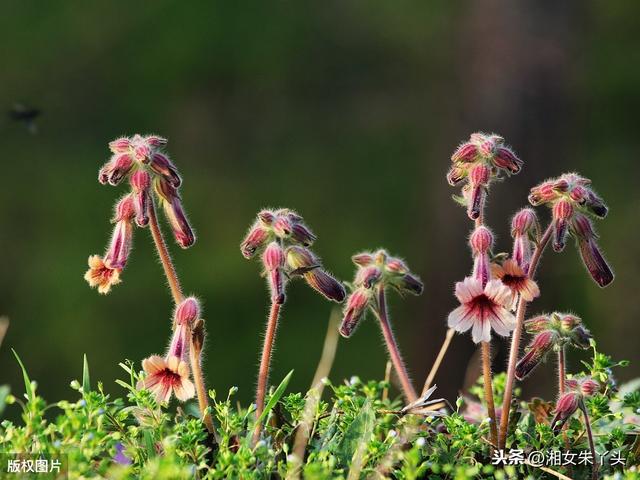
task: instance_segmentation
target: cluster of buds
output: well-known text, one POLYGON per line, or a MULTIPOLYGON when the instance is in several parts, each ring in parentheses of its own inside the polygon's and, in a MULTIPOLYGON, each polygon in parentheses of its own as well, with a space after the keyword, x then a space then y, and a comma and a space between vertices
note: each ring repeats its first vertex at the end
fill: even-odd
POLYGON ((464 202, 467 207, 467 215, 473 220, 480 218, 483 210, 487 192, 490 182, 494 179, 500 177, 503 172, 508 175, 520 173, 523 163, 510 148, 504 145, 504 139, 497 134, 473 133, 469 140, 458 147, 451 157, 452 165, 447 175, 447 179, 450 185, 455 186, 466 180, 462 193, 464 202))
POLYGON ((148 226, 154 195, 160 203, 178 244, 183 248, 189 248, 195 241, 195 236, 183 210, 178 190, 181 184, 181 179, 175 167, 162 149, 168 140, 155 135, 145 136, 135 135, 131 138, 123 137, 108 143, 113 156, 99 171, 98 179, 101 184, 119 185, 124 179, 128 179, 130 192, 118 202, 114 219, 115 226, 111 243, 103 257, 92 255, 89 259, 89 270, 84 277, 92 287, 97 287, 100 293, 108 293, 112 285, 119 283, 120 275, 127 261, 132 240, 132 229, 133 223, 140 227, 148 226))
POLYGON ((581 349, 586 349, 590 347, 591 333, 583 326, 580 318, 571 314, 555 312, 550 315, 541 315, 525 321, 525 327, 528 333, 534 335, 525 355, 516 363, 515 375, 520 381, 528 376, 546 357, 549 352, 558 351, 566 345, 581 349))
POLYGON ((338 302, 342 302, 346 295, 344 286, 332 276, 324 270, 320 259, 309 248, 317 238, 305 224, 302 217, 290 209, 264 210, 259 213, 255 222, 251 227, 240 247, 242 255, 247 259, 253 258, 256 254, 260 254, 262 262, 272 295, 272 302, 276 304, 283 304, 285 300, 285 292, 287 283, 291 278, 302 277, 308 285, 328 299, 338 302))
POLYGON ((364 252, 351 257, 353 261, 358 268, 353 283, 354 289, 345 305, 343 320, 339 330, 344 337, 350 337, 364 316, 368 308, 378 314, 379 305, 375 293, 376 288, 381 289, 392 288, 401 294, 410 293, 416 295, 422 294, 423 285, 419 278, 413 274, 401 259, 389 256, 386 251, 381 249, 374 253, 364 252))
POLYGON ((603 201, 590 187, 591 181, 574 173, 567 173, 556 179, 548 180, 531 189, 529 200, 531 204, 535 206, 544 204, 551 208, 553 227, 553 240, 552 245, 555 251, 559 252, 564 249, 568 235, 574 236, 583 261, 593 279, 599 286, 604 287, 613 281, 614 275, 602 254, 597 243, 597 235, 593 227, 592 218, 604 218, 607 214, 608 210, 603 201))
POLYGON ((582 376, 566 380, 566 384, 567 392, 560 396, 556 404, 555 415, 551 423, 552 428, 557 434, 566 422, 579 408, 584 411, 586 410, 584 403, 584 399, 595 395, 600 389, 600 384, 596 381, 586 376, 582 376))
POLYGON ((166 356, 153 355, 143 360, 142 365, 146 376, 138 382, 137 388, 151 391, 158 402, 168 402, 173 393, 179 401, 185 401, 195 396, 195 387, 190 379, 189 358, 189 347, 191 338, 201 322, 200 317, 200 304, 194 297, 188 297, 177 306, 173 318, 174 327, 173 334, 166 356))
POLYGON ((515 326, 515 318, 510 310, 514 300, 514 296, 510 288, 499 279, 493 279, 494 268, 490 263, 490 255, 493 245, 493 235, 487 227, 480 225, 474 229, 470 237, 469 242, 474 260, 474 265, 472 275, 457 283, 455 289, 455 294, 461 305, 450 313, 448 319, 448 326, 459 332, 464 332, 471 329, 473 341, 477 343, 490 341, 492 329, 501 336, 507 336, 515 326))

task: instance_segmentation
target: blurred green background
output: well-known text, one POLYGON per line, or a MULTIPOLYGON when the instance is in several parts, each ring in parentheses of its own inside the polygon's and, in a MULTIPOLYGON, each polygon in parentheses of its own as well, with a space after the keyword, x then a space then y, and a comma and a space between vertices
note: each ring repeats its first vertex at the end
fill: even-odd
MULTIPOLYGON (((9 350, 14 346, 49 401, 70 396, 69 381, 81 376, 82 354, 87 353, 94 379, 103 379, 106 390, 123 395, 113 380, 125 376, 116 364, 127 357, 137 362, 151 353, 161 353, 168 342, 172 304, 147 230, 135 231, 135 248, 121 283, 107 296, 100 296, 82 280, 89 254, 102 253, 110 234, 111 207, 124 189, 100 186, 95 177, 108 155, 107 142, 122 134, 156 132, 169 138, 168 150, 184 177, 183 200, 199 239, 187 252, 170 244, 185 289, 203 299, 209 334, 204 364, 209 386, 223 392, 235 384, 243 401, 252 400, 268 297, 257 263, 244 260, 237 247, 257 211, 263 206, 287 206, 299 211, 318 235, 316 250, 339 279, 351 280, 354 269, 349 257, 358 250, 383 246, 406 259, 427 285, 422 297, 391 298, 392 317, 399 342, 416 383, 422 384, 444 336, 446 314, 454 307, 453 286, 472 266, 465 240, 471 223, 449 197, 455 192, 444 181, 452 150, 474 130, 495 131, 504 136, 526 162, 524 172, 492 188, 488 217, 502 249, 510 248, 508 218, 525 203, 529 187, 546 178, 573 169, 589 177, 610 206, 610 216, 597 224, 602 246, 618 275, 613 285, 602 291, 589 279, 572 244, 561 254, 547 253, 538 277, 544 294, 529 310, 571 310, 581 315, 605 352, 634 362, 619 374, 622 381, 640 374, 638 297, 640 209, 638 129, 640 70, 639 2, 481 0, 477 2, 413 1, 381 2, 79 2, 4 1, 0 20, 1 42, 0 106, 8 111, 16 101, 42 109, 36 135, 4 114, 0 126, 1 185, 0 190, 0 312, 12 320, 0 354, 0 381, 22 392, 18 367, 9 350)), ((331 305, 300 282, 292 285, 279 330, 271 377, 275 383, 293 368, 292 389, 307 388, 319 357, 331 305)), ((377 325, 369 318, 349 341, 340 341, 332 378, 382 378, 386 357, 377 325)), ((436 381, 450 399, 460 390, 475 349, 469 336, 457 336, 436 381)), ((524 385, 528 394, 553 395, 553 366, 548 364, 524 385)), ((505 365, 506 343, 496 343, 496 370, 505 365)))

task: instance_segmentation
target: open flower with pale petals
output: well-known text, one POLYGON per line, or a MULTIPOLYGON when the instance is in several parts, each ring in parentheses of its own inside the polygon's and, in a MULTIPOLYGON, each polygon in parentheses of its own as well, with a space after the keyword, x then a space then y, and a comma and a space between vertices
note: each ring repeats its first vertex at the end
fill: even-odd
POLYGON ((472 338, 475 343, 490 341, 492 328, 498 335, 507 336, 515 327, 516 322, 514 316, 509 310, 512 300, 512 295, 510 289, 498 280, 490 280, 483 289, 482 282, 478 279, 468 277, 456 284, 455 295, 462 304, 448 315, 448 326, 459 332, 465 332, 472 328, 472 338))
POLYGON ((195 388, 189 377, 190 372, 189 367, 185 361, 174 355, 168 355, 165 359, 157 355, 153 355, 142 362, 146 377, 138 382, 137 388, 140 389, 144 388, 152 392, 155 396, 158 402, 168 402, 173 392, 178 400, 185 401, 191 398, 195 395, 195 388))
POLYGON ((91 287, 97 287, 99 293, 104 294, 108 294, 112 286, 121 282, 120 276, 121 268, 112 268, 105 264, 103 258, 99 255, 91 255, 88 260, 89 270, 86 272, 84 277, 91 287))
POLYGON ((501 264, 492 264, 492 272, 494 277, 498 279, 511 290, 515 302, 519 296, 529 302, 540 295, 540 291, 538 286, 524 271, 513 259, 508 259, 501 264))

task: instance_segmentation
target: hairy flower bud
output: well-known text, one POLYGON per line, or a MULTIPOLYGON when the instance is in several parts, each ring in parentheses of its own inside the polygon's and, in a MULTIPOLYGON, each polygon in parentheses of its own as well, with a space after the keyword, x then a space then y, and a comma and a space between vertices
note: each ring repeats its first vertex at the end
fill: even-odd
POLYGON ((133 164, 133 159, 128 153, 115 153, 107 164, 100 169, 98 178, 100 183, 104 184, 108 183, 113 186, 118 185, 125 176, 131 171, 133 164))
POLYGON ((561 396, 557 401, 555 410, 556 412, 554 417, 551 422, 551 426, 556 433, 560 431, 563 426, 573 413, 575 413, 583 401, 581 395, 574 391, 569 391, 561 396))
POLYGON ((552 349, 557 340, 557 336, 553 331, 545 330, 535 336, 530 344, 527 348, 527 353, 516 363, 515 375, 518 380, 522 380, 532 372, 552 349))
POLYGON ((552 211, 554 232, 553 249, 557 252, 564 250, 570 220, 573 215, 574 211, 572 204, 568 201, 564 200, 560 200, 554 204, 552 211))
POLYGON ((308 249, 304 247, 294 245, 287 248, 285 252, 287 269, 290 274, 295 275, 301 275, 321 266, 320 260, 308 249))
POLYGON ((269 233, 267 229, 262 226, 260 222, 256 222, 251 228, 240 246, 241 254, 247 259, 251 259, 256 252, 264 246, 269 237, 269 233))
POLYGON ((591 333, 586 328, 581 325, 578 325, 572 329, 570 334, 571 340, 572 345, 576 347, 585 350, 591 347, 591 341, 593 337, 591 333))
POLYGON ((551 322, 549 316, 545 315, 540 315, 524 321, 524 324, 526 331, 531 334, 539 333, 550 328, 551 322))
POLYGON ((460 145, 453 154, 451 158, 452 162, 474 162, 478 153, 478 148, 475 144, 470 142, 467 142, 460 145))
POLYGON ((358 270, 354 283, 359 286, 362 286, 366 288, 371 288, 378 283, 382 276, 382 271, 379 267, 372 265, 373 266, 364 267, 358 270))
POLYGON ((190 325, 194 323, 200 316, 200 305, 198 301, 195 297, 186 297, 177 307, 174 315, 175 323, 179 325, 185 324, 190 325))
POLYGON ((343 285, 333 277, 325 271, 321 269, 313 269, 303 275, 308 285, 328 299, 340 303, 346 298, 346 292, 343 285))
POLYGON ((274 241, 268 245, 262 255, 262 261, 268 276, 269 284, 272 294, 272 301, 277 304, 283 304, 285 300, 284 287, 284 279, 283 270, 285 263, 285 258, 284 253, 279 243, 274 241))
POLYGON ((583 381, 579 383, 580 389, 583 395, 588 397, 596 394, 600 389, 600 384, 592 379, 588 378, 583 381))
POLYGON ((155 173, 161 176, 174 187, 177 188, 181 185, 181 179, 176 168, 170 160, 168 156, 160 152, 156 152, 151 157, 149 168, 155 173))
POLYGON ((511 234, 514 238, 517 234, 522 235, 533 233, 535 234, 532 236, 537 236, 538 226, 538 219, 534 210, 530 208, 523 208, 514 215, 511 224, 511 234))
POLYGON ((317 238, 305 224, 298 222, 294 222, 291 227, 291 235, 292 239, 301 244, 308 247, 312 245, 317 238))
POLYGON ((456 186, 467 177, 468 173, 468 168, 454 165, 449 170, 446 177, 448 182, 451 186, 456 186))
POLYGON ((371 299, 373 296, 372 290, 364 288, 358 288, 349 297, 345 307, 343 319, 339 329, 340 334, 344 337, 350 337, 364 315, 371 299))
POLYGON ((149 206, 151 201, 150 194, 150 176, 147 172, 140 170, 132 174, 130 178, 130 183, 132 187, 134 206, 136 214, 136 224, 141 227, 143 227, 147 225, 149 221, 149 206))
POLYGON ((260 212, 257 215, 259 219, 265 226, 271 226, 274 220, 275 220, 275 213, 269 210, 264 210, 260 212))
POLYGON ((396 287, 400 293, 410 293, 415 295, 419 295, 423 292, 424 286, 420 279, 415 276, 408 273, 403 275, 396 279, 392 280, 392 286, 396 287))
POLYGON ((472 233, 469 240, 469 244, 474 254, 483 254, 489 252, 493 245, 493 235, 487 227, 483 226, 478 226, 472 233))
POLYGON ((108 144, 110 150, 114 153, 124 153, 128 152, 131 147, 131 142, 129 138, 125 137, 122 137, 112 141, 108 144))
POLYGON ((372 264, 376 261, 373 255, 369 253, 365 252, 358 254, 352 256, 352 260, 356 265, 364 267, 372 264))

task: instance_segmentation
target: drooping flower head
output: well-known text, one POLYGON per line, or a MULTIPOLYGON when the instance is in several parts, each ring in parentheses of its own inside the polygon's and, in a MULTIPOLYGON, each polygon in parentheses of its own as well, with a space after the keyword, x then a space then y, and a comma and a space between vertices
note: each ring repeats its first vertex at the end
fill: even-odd
POLYGON ((512 258, 523 271, 527 274, 531 258, 533 249, 539 238, 539 224, 537 216, 534 210, 530 208, 523 208, 513 216, 511 227, 511 234, 514 241, 512 253, 512 258))
POLYGON ((374 292, 376 288, 392 288, 402 295, 407 293, 418 295, 423 292, 423 285, 419 278, 411 272, 403 260, 396 257, 391 257, 385 250, 381 249, 375 252, 364 252, 357 254, 352 257, 353 262, 358 266, 353 283, 354 288, 348 299, 343 312, 343 320, 339 330, 344 337, 350 337, 369 308, 376 313, 379 306, 374 292))
POLYGON ((558 350, 567 345, 581 349, 586 349, 590 347, 591 334, 582 324, 581 319, 573 314, 555 312, 549 315, 540 315, 525 321, 525 327, 528 333, 535 334, 524 355, 516 365, 515 375, 520 381, 530 374, 546 357, 549 352, 558 350))
POLYGON ((285 292, 288 282, 293 279, 299 277, 303 278, 309 286, 331 301, 342 302, 346 295, 344 286, 325 270, 319 257, 308 248, 317 238, 304 222, 303 218, 291 209, 278 209, 276 210, 264 210, 258 213, 256 220, 249 230, 240 247, 241 253, 245 258, 250 259, 259 253, 271 292, 273 303, 280 304, 285 303, 285 292))
POLYGON ((500 136, 495 134, 473 133, 469 140, 458 147, 451 157, 452 165, 447 175, 448 181, 453 187, 466 180, 462 193, 468 216, 474 220, 480 217, 485 202, 487 189, 493 179, 500 177, 503 173, 508 175, 520 173, 523 163, 510 148, 504 145, 504 139, 500 136))
POLYGON ((507 336, 515 327, 515 318, 510 309, 512 302, 512 294, 509 288, 499 280, 489 280, 483 288, 481 279, 468 277, 461 282, 456 283, 455 294, 461 305, 450 313, 448 317, 448 326, 461 333, 472 329, 472 338, 475 343, 491 341, 491 330, 502 336, 507 336))
POLYGON ((176 308, 173 319, 174 330, 168 350, 164 358, 157 355, 153 355, 143 360, 142 365, 146 376, 138 382, 137 389, 147 389, 153 392, 158 402, 168 402, 173 393, 179 401, 185 401, 195 396, 195 388, 190 379, 190 372, 188 364, 189 341, 192 329, 200 316, 200 304, 194 297, 188 297, 179 304, 176 308))
POLYGON ((613 281, 614 275, 598 247, 596 234, 591 220, 595 218, 603 218, 608 214, 608 209, 604 202, 591 188, 591 181, 575 173, 567 173, 555 179, 550 179, 531 189, 529 200, 532 205, 546 205, 552 210, 553 234, 552 247, 558 252, 564 249, 568 234, 574 237, 583 261, 593 279, 599 286, 604 287, 613 281))
POLYGON ((100 169, 98 179, 100 183, 115 186, 127 178, 130 191, 116 206, 115 228, 111 244, 104 258, 94 255, 89 258, 90 268, 85 277, 91 286, 98 286, 101 293, 108 293, 111 286, 119 282, 121 272, 126 262, 131 247, 133 221, 139 228, 148 225, 150 216, 149 211, 155 198, 161 206, 170 225, 177 243, 185 249, 195 243, 195 236, 183 210, 178 190, 181 184, 181 179, 175 167, 162 149, 168 140, 155 135, 142 136, 135 134, 132 138, 123 137, 110 142, 109 147, 113 155, 109 161, 100 169))
POLYGON ((556 412, 551 424, 552 429, 557 433, 562 427, 578 408, 584 409, 584 398, 593 396, 600 390, 600 383, 587 376, 581 376, 566 380, 565 387, 567 390, 557 401, 555 410, 556 412))

